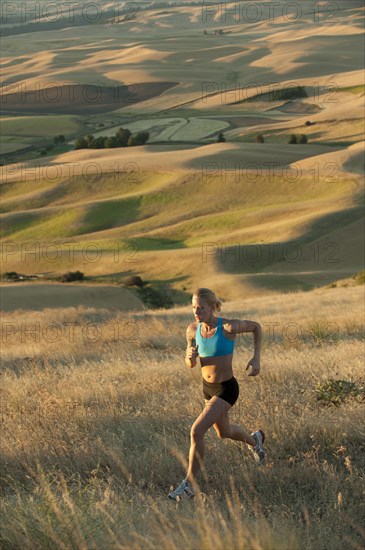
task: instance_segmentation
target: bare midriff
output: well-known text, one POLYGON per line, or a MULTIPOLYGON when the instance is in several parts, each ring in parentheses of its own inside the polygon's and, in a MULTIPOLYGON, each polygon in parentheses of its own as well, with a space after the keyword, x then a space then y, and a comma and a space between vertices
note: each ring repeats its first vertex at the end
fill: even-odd
POLYGON ((233 354, 228 354, 230 355, 211 357, 199 357, 202 370, 202 375, 204 379, 208 382, 213 383, 220 383, 230 379, 233 377, 232 362, 233 354))

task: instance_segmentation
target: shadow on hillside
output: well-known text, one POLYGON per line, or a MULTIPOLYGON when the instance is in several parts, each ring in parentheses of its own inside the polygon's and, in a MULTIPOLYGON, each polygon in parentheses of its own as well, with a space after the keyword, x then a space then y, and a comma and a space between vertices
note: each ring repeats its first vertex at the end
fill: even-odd
POLYGON ((123 283, 123 279, 131 275, 131 270, 126 270, 128 271, 115 272, 99 275, 88 275, 87 280, 93 283, 105 283, 114 282, 123 283))
POLYGON ((354 234, 354 238, 359 239, 359 250, 351 265, 344 259, 340 257, 340 244, 343 250, 354 243, 349 236, 344 236, 343 242, 330 237, 331 233, 340 229, 345 230, 349 225, 360 221, 364 218, 363 197, 362 193, 356 197, 356 206, 339 211, 330 213, 308 224, 306 231, 297 239, 263 244, 238 242, 231 246, 227 246, 223 243, 211 243, 208 253, 218 270, 225 273, 247 275, 250 284, 261 288, 287 290, 308 290, 316 286, 321 279, 325 280, 324 284, 328 284, 340 278, 353 275, 356 270, 361 270, 363 263, 363 254, 360 244, 359 235, 354 234), (278 265, 283 268, 277 272, 278 265))

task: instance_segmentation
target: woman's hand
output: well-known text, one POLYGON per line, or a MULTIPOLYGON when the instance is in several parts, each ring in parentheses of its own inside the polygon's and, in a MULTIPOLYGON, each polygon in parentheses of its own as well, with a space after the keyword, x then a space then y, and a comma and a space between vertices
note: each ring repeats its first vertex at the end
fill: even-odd
POLYGON ((188 359, 194 361, 196 361, 196 359, 198 355, 198 347, 200 346, 193 347, 192 345, 189 350, 187 356, 188 359))
POLYGON ((247 375, 250 376, 255 376, 259 374, 260 370, 260 358, 254 356, 248 363, 245 370, 248 370, 251 365, 252 367, 252 371, 247 375))

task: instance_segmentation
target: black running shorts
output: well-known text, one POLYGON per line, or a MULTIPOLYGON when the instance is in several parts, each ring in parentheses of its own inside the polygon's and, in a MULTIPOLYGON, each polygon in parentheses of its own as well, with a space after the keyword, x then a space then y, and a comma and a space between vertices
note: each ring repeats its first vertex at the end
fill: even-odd
POLYGON ((210 400, 212 396, 217 396, 226 401, 232 405, 237 401, 239 394, 239 386, 237 380, 233 377, 226 381, 218 383, 211 383, 203 379, 203 391, 205 399, 210 400))

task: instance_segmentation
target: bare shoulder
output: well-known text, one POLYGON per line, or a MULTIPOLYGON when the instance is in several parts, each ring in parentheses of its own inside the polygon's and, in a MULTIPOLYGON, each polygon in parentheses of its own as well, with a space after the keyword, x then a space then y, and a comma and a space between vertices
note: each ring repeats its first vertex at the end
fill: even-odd
POLYGON ((222 325, 225 333, 232 335, 236 334, 234 328, 236 326, 231 324, 235 321, 224 317, 222 317, 222 325))
POLYGON ((192 323, 188 325, 186 332, 187 336, 187 338, 195 338, 196 331, 198 326, 198 323, 196 322, 192 322, 192 323))
POLYGON ((250 332, 254 331, 260 325, 254 321, 247 320, 231 319, 224 319, 223 321, 224 329, 228 332, 234 334, 245 332, 250 332))
POLYGON ((223 317, 222 318, 222 325, 227 332, 231 332, 231 325, 233 321, 233 320, 223 317))

